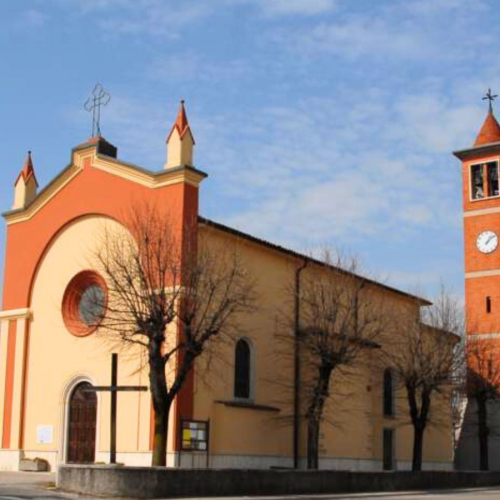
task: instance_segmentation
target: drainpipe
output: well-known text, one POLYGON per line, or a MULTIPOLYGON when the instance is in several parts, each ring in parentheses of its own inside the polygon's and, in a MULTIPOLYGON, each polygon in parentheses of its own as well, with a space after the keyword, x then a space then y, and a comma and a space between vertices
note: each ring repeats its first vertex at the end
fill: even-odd
POLYGON ((300 378, 301 370, 300 345, 300 297, 301 273, 306 267, 308 262, 305 258, 302 264, 295 272, 295 292, 294 315, 294 404, 293 427, 293 447, 294 469, 299 469, 299 455, 300 433, 300 402, 301 382, 300 378))

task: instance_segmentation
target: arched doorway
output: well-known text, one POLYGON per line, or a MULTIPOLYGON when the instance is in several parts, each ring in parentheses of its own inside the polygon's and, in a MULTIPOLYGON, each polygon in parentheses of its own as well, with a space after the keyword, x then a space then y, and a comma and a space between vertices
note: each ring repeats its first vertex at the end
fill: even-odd
POLYGON ((95 461, 96 428, 97 406, 97 397, 95 392, 87 392, 83 390, 91 386, 90 382, 81 382, 75 387, 70 396, 69 400, 68 423, 68 436, 67 463, 91 463, 95 461))

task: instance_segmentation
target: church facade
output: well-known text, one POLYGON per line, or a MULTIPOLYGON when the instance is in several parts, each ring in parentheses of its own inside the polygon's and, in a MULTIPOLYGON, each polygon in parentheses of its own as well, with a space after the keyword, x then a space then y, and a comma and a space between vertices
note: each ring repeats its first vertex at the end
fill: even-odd
MULTIPOLYGON (((305 256, 199 216, 198 196, 207 175, 193 166, 194 141, 183 104, 168 138, 168 160, 164 168, 156 173, 118 159, 117 149, 101 137, 95 137, 71 150, 69 165, 43 189, 39 191, 31 154, 16 181, 13 208, 3 214, 7 229, 4 287, 1 320, 0 357, 0 470, 18 470, 20 458, 44 458, 53 470, 60 463, 108 462, 110 446, 110 393, 87 391, 93 386, 109 386, 111 352, 99 334, 86 328, 84 315, 79 329, 68 323, 66 316, 80 304, 67 306, 68 297, 84 297, 87 288, 101 283, 85 256, 98 235, 103 221, 120 227, 123 213, 134 199, 154 199, 169 211, 180 227, 196 222, 197 235, 216 245, 237 246, 246 265, 257 278, 260 305, 258 313, 244 317, 242 335, 220 349, 225 362, 218 374, 201 370, 196 364, 193 373, 174 403, 170 418, 167 461, 170 466, 203 467, 245 467, 256 468, 305 466, 306 429, 303 417, 296 428, 283 416, 291 413, 293 404, 282 397, 273 381, 284 373, 292 384, 294 370, 279 356, 276 311, 284 305, 283 289, 296 280, 299 268, 304 273, 322 272, 321 264, 305 256)), ((320 467, 356 470, 409 469, 413 434, 406 410, 384 411, 384 372, 375 362, 364 365, 350 396, 335 402, 338 425, 321 426, 320 467)), ((123 392, 118 395, 117 460, 128 465, 151 465, 153 409, 149 392, 123 392)), ((424 468, 446 470, 453 468, 453 442, 451 424, 427 430, 424 446, 424 468)), ((372 280, 370 290, 387 298, 393 309, 404 309, 417 317, 420 308, 429 302, 372 280)), ((141 368, 140 355, 119 356, 118 384, 129 386, 148 385, 147 366, 141 368)), ((441 403, 445 412, 449 412, 449 400, 441 403)))

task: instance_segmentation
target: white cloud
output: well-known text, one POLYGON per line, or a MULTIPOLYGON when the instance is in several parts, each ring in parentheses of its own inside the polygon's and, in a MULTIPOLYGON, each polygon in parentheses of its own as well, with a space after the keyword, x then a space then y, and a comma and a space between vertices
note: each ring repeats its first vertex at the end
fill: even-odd
POLYGON ((38 27, 42 26, 46 23, 48 19, 48 15, 39 10, 33 9, 26 10, 23 15, 23 18, 22 22, 28 27, 38 27))
POLYGON ((474 14, 488 9, 486 3, 481 0, 414 0, 410 2, 405 2, 405 8, 413 14, 432 16, 441 15, 445 13, 449 15, 449 11, 460 11, 474 14))
POLYGON ((322 23, 300 34, 297 38, 296 43, 302 50, 312 53, 318 51, 338 55, 352 59, 356 59, 368 55, 378 55, 385 58, 390 57, 418 59, 426 58, 431 48, 430 41, 420 36, 418 32, 403 26, 393 25, 383 19, 372 19, 365 17, 358 17, 342 21, 335 21, 328 23, 322 23))
POLYGON ((161 81, 201 81, 213 83, 219 82, 230 79, 234 80, 255 73, 255 68, 251 68, 248 62, 244 60, 230 60, 222 62, 217 62, 206 60, 193 52, 180 52, 157 58, 152 61, 147 69, 147 74, 150 79, 161 81))
POLYGON ((161 36, 169 38, 177 38, 181 29, 225 10, 240 6, 254 7, 265 16, 298 15, 312 16, 329 12, 334 8, 338 0, 192 0, 181 2, 174 0, 53 0, 63 7, 73 6, 77 8, 81 14, 94 16, 96 24, 105 31, 106 36, 127 35, 146 35, 161 36))
POLYGON ((336 0, 239 0, 248 3, 256 3, 267 15, 289 15, 294 14, 315 15, 331 11, 336 5, 336 0))
MULTIPOLYGON (((338 9, 338 15, 323 19, 312 27, 307 26, 297 29, 284 26, 274 35, 274 40, 292 51, 311 58, 325 54, 356 61, 362 58, 369 58, 383 64, 390 61, 405 62, 418 62, 427 66, 432 63, 446 61, 455 62, 462 61, 471 56, 478 57, 477 47, 480 40, 482 45, 495 41, 492 34, 484 31, 473 30, 473 21, 486 11, 488 7, 484 2, 472 0, 409 0, 402 2, 381 2, 375 4, 376 8, 366 9, 361 13, 354 10, 338 9), (445 26, 442 19, 446 19, 445 26)), ((348 2, 341 2, 341 6, 349 6, 348 2)))

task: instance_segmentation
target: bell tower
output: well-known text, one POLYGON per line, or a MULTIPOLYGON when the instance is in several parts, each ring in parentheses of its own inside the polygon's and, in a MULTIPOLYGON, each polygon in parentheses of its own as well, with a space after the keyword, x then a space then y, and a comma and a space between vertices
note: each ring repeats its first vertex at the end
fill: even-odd
POLYGON ((493 341, 497 339, 500 344, 500 203, 499 180, 500 145, 500 126, 493 112, 492 101, 495 97, 488 91, 485 98, 489 100, 489 108, 488 113, 472 147, 454 152, 455 156, 462 161, 465 276, 465 296, 467 328, 467 335, 480 335, 493 341))

